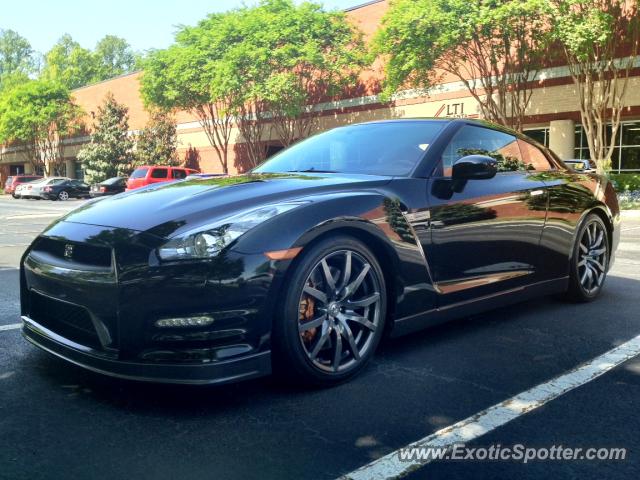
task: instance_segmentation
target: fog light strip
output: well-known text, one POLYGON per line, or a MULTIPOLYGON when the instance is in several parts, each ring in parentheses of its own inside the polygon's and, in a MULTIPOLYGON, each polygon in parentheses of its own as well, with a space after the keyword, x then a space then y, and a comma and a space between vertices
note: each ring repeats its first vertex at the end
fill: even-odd
POLYGON ((194 316, 196 317, 173 318, 168 318, 156 320, 155 326, 161 328, 188 327, 194 327, 207 326, 214 322, 214 318, 209 316, 194 316))

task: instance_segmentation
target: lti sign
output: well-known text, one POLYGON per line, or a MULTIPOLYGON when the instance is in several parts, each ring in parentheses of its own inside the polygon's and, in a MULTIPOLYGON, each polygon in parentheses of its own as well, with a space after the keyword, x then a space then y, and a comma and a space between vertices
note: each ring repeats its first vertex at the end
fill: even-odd
POLYGON ((465 107, 464 103, 445 103, 440 106, 434 117, 464 118, 476 118, 480 115, 476 114, 465 114, 465 107))

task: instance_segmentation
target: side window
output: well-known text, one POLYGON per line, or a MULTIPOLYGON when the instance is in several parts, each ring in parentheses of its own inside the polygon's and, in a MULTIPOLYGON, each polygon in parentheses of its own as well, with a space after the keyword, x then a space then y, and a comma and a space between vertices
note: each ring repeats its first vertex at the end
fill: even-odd
POLYGON ((184 179, 186 176, 187 175, 185 171, 180 169, 173 169, 172 172, 172 178, 175 179, 184 179))
POLYGON ((528 165, 530 165, 532 170, 539 171, 546 171, 554 169, 554 168, 545 155, 539 148, 523 140, 518 140, 524 161, 528 165))
POLYGON ((151 173, 151 178, 158 179, 160 179, 167 178, 168 174, 168 172, 167 168, 154 168, 151 173))
POLYGON ((532 170, 533 168, 525 163, 519 148, 518 141, 515 136, 488 128, 466 125, 456 133, 442 155, 442 172, 444 176, 450 176, 453 164, 459 159, 468 155, 487 155, 497 160, 499 172, 532 170))

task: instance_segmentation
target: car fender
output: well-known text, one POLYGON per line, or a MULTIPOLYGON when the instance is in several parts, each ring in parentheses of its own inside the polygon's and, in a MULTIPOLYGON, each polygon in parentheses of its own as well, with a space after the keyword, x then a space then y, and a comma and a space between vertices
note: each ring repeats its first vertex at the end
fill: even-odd
POLYGON ((295 249, 296 257, 279 260, 271 260, 271 271, 274 277, 271 288, 274 305, 286 279, 288 270, 309 245, 330 234, 343 233, 352 235, 362 240, 377 254, 391 288, 393 315, 397 317, 408 316, 434 308, 436 291, 419 243, 403 215, 400 201, 382 193, 365 191, 322 195, 302 200, 309 200, 309 204, 289 211, 255 228, 241 237, 232 249, 238 253, 253 254, 285 251, 295 249))

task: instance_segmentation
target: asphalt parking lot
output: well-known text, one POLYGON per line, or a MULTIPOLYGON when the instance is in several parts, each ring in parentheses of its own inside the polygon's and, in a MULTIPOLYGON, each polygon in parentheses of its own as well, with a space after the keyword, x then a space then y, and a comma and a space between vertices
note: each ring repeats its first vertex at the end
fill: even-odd
MULTIPOLYGON (((19 328, 18 265, 21 252, 44 226, 82 201, 58 202, 16 200, 0 196, 0 479, 97 478, 333 479, 348 474, 372 461, 464 419, 473 418, 486 409, 563 374, 640 335, 640 214, 625 214, 620 249, 601 298, 588 305, 575 305, 552 298, 544 298, 470 317, 403 338, 387 341, 365 373, 345 385, 325 390, 305 390, 282 385, 269 378, 223 387, 194 387, 151 385, 113 379, 84 371, 37 350, 22 339, 19 328)), ((467 443, 471 447, 523 444, 528 447, 626 447, 625 460, 533 461, 434 461, 408 475, 412 478, 639 478, 640 470, 640 357, 633 357, 604 374, 467 443)))

